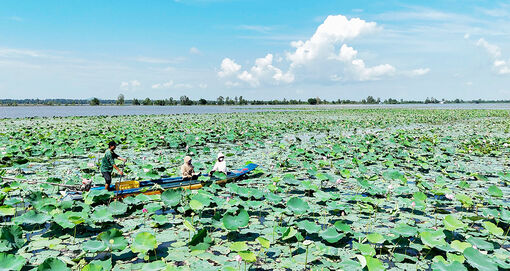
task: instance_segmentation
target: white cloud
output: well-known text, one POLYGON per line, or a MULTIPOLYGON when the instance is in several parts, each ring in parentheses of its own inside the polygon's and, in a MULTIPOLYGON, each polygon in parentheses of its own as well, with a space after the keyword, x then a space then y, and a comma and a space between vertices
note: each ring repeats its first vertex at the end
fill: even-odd
POLYGON ((373 32, 377 30, 376 22, 367 22, 358 18, 347 19, 344 15, 332 15, 327 17, 323 23, 319 26, 313 36, 308 40, 304 42, 302 41, 292 42, 291 45, 296 48, 294 52, 287 54, 287 58, 291 63, 291 67, 302 65, 319 58, 329 58, 334 55, 335 45, 342 44, 345 40, 353 39, 363 34, 373 32))
POLYGON ((238 64, 233 60, 229 58, 224 58, 221 64, 221 69, 218 73, 218 76, 221 77, 227 77, 235 74, 241 69, 241 65, 238 64))
POLYGON ((194 55, 198 55, 202 54, 200 50, 195 47, 191 47, 189 51, 191 55, 192 54, 194 55))
POLYGON ((489 55, 492 61, 493 67, 497 74, 510 74, 510 60, 505 60, 501 58, 502 56, 501 50, 498 45, 491 44, 481 37, 477 42, 476 44, 479 48, 480 47, 484 48, 489 55))
POLYGON ((197 86, 200 88, 204 89, 208 87, 208 85, 204 83, 201 83, 197 86))
POLYGON ((176 84, 175 87, 175 88, 180 89, 189 89, 193 88, 193 85, 188 83, 178 83, 180 84, 176 84))
POLYGON ((384 64, 372 66, 368 66, 365 61, 358 56, 358 51, 344 43, 366 34, 374 33, 380 29, 375 22, 368 22, 359 18, 348 18, 342 15, 332 15, 327 17, 317 29, 310 39, 291 42, 293 50, 286 53, 285 63, 277 58, 275 62, 279 65, 288 65, 288 70, 285 72, 280 68, 273 65, 273 54, 268 54, 264 57, 255 60, 255 65, 247 70, 241 70, 241 66, 229 58, 225 58, 221 64, 221 69, 218 73, 218 77, 229 79, 226 83, 230 88, 235 85, 232 79, 234 76, 241 82, 253 87, 257 87, 264 84, 270 84, 274 85, 291 83, 297 80, 304 81, 308 80, 317 81, 357 81, 378 80, 385 76, 393 76, 396 72, 396 68, 389 64, 384 64))
POLYGON ((171 79, 170 81, 162 83, 153 84, 152 87, 154 89, 167 89, 173 86, 174 83, 171 79))
POLYGON ((407 75, 412 77, 415 76, 421 76, 429 73, 430 72, 430 68, 417 68, 419 69, 415 69, 407 73, 407 75))
POLYGON ((140 81, 136 80, 132 80, 130 81, 125 81, 121 82, 120 87, 123 90, 132 90, 132 91, 136 89, 137 87, 141 86, 141 85, 140 81))

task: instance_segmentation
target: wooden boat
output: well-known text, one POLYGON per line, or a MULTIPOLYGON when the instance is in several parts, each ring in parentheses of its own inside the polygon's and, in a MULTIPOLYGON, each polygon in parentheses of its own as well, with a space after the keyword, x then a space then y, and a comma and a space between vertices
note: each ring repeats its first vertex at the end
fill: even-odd
MULTIPOLYGON (((153 180, 133 181, 128 181, 120 182, 110 186, 110 190, 114 193, 115 197, 122 198, 139 194, 143 194, 150 195, 159 194, 168 189, 188 189, 193 190, 202 188, 204 184, 200 181, 196 179, 184 179, 181 177, 170 177, 166 178, 162 178, 153 180)), ((242 168, 228 173, 225 178, 219 179, 212 177, 210 181, 220 184, 236 180, 246 174, 258 167, 258 164, 251 163, 246 165, 242 168)), ((74 199, 81 199, 81 192, 73 191, 68 191, 65 196, 74 199)), ((100 186, 96 187, 92 187, 89 191, 98 190, 104 190, 105 186, 100 186)), ((208 176, 206 173, 201 176, 208 176)))

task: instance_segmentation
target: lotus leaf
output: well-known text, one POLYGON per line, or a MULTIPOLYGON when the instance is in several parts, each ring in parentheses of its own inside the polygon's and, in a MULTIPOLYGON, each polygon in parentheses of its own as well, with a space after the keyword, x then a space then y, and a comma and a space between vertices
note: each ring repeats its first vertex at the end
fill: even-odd
POLYGON ((482 254, 478 250, 471 247, 469 247, 464 250, 463 254, 469 264, 473 267, 479 270, 484 271, 497 271, 498 269, 497 265, 486 255, 482 254))
POLYGON ((318 235, 329 243, 335 243, 337 242, 345 236, 345 234, 342 234, 337 231, 335 227, 329 227, 318 235))
POLYGON ((158 245, 158 243, 155 236, 150 233, 146 232, 141 232, 136 235, 132 244, 131 245, 131 250, 135 253, 140 253, 144 254, 148 252, 150 250, 156 249, 158 245))
POLYGON ((443 222, 445 226, 446 229, 450 231, 454 231, 458 229, 465 228, 467 225, 463 223, 455 217, 452 215, 448 215, 444 218, 443 222))
POLYGON ((44 262, 37 267, 37 270, 40 271, 69 271, 72 269, 68 268, 66 264, 60 260, 56 258, 47 258, 44 262))
POLYGON ((26 261, 26 259, 21 256, 3 253, 0 253, 0 271, 16 271, 21 270, 21 268, 25 265, 26 261))
POLYGON ((110 229, 110 230, 103 232, 98 235, 97 239, 101 241, 105 244, 105 246, 115 251, 121 251, 125 249, 128 244, 127 240, 123 237, 122 232, 115 228, 110 229))
POLYGON ((499 235, 497 236, 503 235, 504 231, 491 222, 487 221, 486 220, 483 224, 484 228, 489 232, 494 235, 499 235))
POLYGON ((234 231, 240 228, 247 226, 249 221, 249 215, 247 211, 243 209, 241 209, 237 215, 233 215, 229 213, 225 214, 223 217, 222 222, 226 229, 234 231))
POLYGON ((435 231, 425 231, 420 233, 420 236, 423 243, 424 244, 430 247, 436 247, 446 245, 445 236, 442 230, 437 230, 435 231))
POLYGON ((302 199, 297 197, 292 197, 294 198, 289 199, 287 203, 287 207, 294 213, 299 215, 304 214, 308 211, 309 207, 308 203, 306 202, 302 199))

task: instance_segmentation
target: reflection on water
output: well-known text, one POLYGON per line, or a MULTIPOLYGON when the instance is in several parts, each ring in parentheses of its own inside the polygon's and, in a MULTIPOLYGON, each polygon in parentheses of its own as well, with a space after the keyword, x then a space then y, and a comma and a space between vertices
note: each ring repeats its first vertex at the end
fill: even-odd
POLYGON ((383 104, 379 105, 319 105, 315 106, 307 105, 280 105, 240 106, 16 106, 14 107, 0 106, 0 118, 46 117, 59 116, 57 117, 74 116, 94 116, 105 115, 109 116, 128 115, 157 115, 180 114, 197 114, 220 113, 252 112, 271 111, 299 109, 309 110, 318 109, 365 108, 393 108, 416 109, 499 109, 510 110, 510 104, 503 103, 493 104, 469 104, 412 104, 390 105, 383 104))

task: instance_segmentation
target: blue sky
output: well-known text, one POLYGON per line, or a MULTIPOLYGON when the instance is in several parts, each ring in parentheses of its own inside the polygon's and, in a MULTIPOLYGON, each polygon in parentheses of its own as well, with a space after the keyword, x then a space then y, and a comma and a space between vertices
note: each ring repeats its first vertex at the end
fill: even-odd
POLYGON ((304 99, 317 96, 328 99, 360 99, 370 95, 383 98, 422 99, 426 97, 476 99, 510 99, 510 1, 268 1, 256 0, 102 1, 15 1, 4 0, 0 12, 0 98, 114 98, 122 92, 127 98, 175 98, 186 95, 192 98, 214 99, 219 96, 242 96, 248 99, 304 99))

